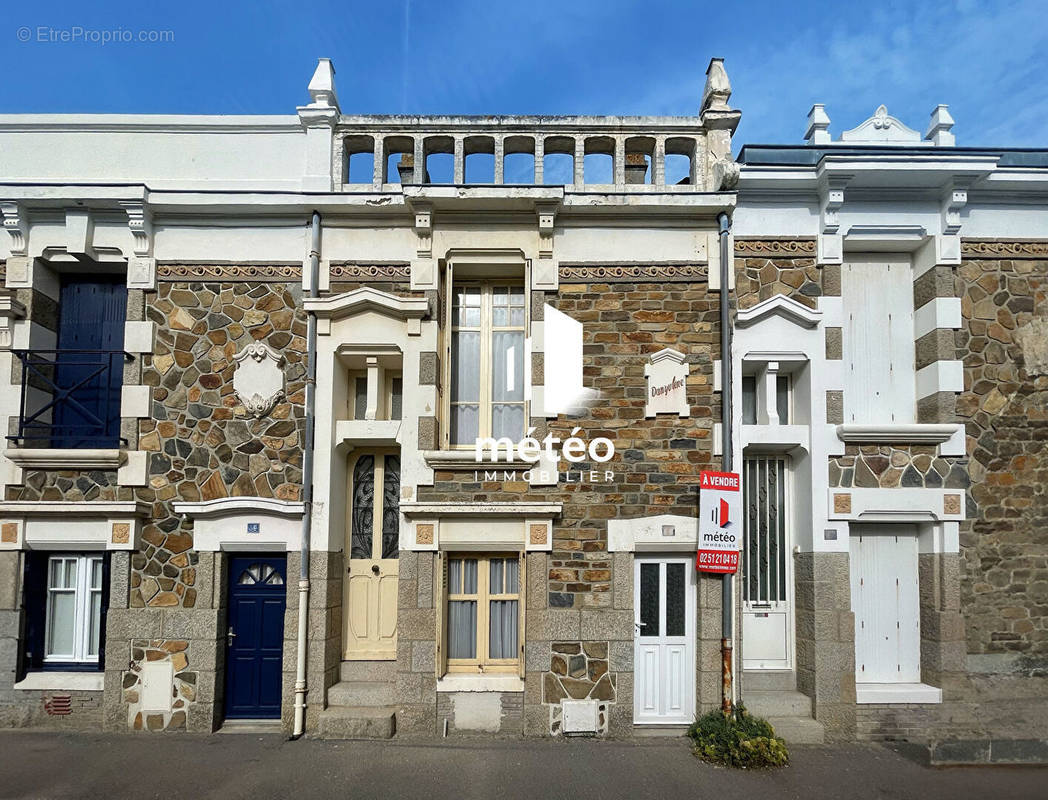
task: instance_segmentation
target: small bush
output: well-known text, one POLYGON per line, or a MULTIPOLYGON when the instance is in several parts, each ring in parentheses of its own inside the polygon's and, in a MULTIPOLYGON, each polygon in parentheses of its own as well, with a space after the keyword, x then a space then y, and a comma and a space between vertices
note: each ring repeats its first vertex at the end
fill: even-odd
POLYGON ((741 704, 737 704, 730 716, 718 711, 710 712, 699 719, 689 729, 688 734, 694 742, 693 751, 695 755, 707 761, 737 768, 760 768, 784 766, 789 761, 788 751, 783 740, 775 736, 773 728, 766 720, 750 715, 741 704))

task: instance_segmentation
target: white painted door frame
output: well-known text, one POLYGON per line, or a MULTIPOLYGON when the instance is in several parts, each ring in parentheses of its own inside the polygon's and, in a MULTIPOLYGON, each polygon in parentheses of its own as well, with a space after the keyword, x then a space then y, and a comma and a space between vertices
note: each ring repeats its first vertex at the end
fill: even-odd
POLYGON ((683 556, 637 555, 634 564, 634 600, 635 622, 634 657, 634 724, 675 725, 690 724, 695 718, 697 576, 693 554, 683 556), (679 588, 678 580, 683 580, 683 610, 678 613, 668 613, 668 589, 679 588), (647 589, 653 574, 657 575, 657 593, 642 592, 642 575, 647 589), (674 635, 679 631, 681 614, 684 618, 682 635, 674 635), (653 625, 658 629, 653 635, 650 630, 653 625))

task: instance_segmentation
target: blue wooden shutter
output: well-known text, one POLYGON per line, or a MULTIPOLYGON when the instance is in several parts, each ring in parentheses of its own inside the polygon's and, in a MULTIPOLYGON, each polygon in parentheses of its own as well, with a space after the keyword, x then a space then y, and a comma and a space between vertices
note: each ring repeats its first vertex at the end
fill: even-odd
POLYGON ((123 348, 127 290, 122 278, 83 278, 68 275, 62 283, 59 313, 58 350, 63 351, 96 351, 92 353, 60 352, 57 358, 56 383, 65 388, 77 385, 104 365, 105 369, 72 392, 72 402, 59 402, 54 409, 55 430, 52 439, 52 447, 115 447, 119 446, 120 392, 123 380, 123 358, 118 354, 123 348))
POLYGON ((42 668, 45 645, 45 631, 46 619, 48 552, 25 550, 22 599, 23 607, 24 631, 18 667, 18 680, 22 679, 28 671, 42 668))

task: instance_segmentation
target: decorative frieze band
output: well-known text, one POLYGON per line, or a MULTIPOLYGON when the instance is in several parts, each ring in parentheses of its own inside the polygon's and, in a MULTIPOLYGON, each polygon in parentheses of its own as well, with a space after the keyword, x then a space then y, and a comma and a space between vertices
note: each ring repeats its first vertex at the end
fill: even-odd
POLYGON ((205 281, 219 280, 224 281, 240 280, 261 281, 300 281, 302 276, 302 265, 275 265, 261 264, 247 265, 211 264, 207 265, 174 263, 157 264, 157 280, 176 281, 192 280, 205 281))
POLYGON ((596 281, 619 282, 652 281, 705 281, 707 277, 707 266, 696 264, 621 265, 567 265, 561 264, 559 268, 559 277, 561 281, 580 281, 585 282, 596 281))
POLYGON ((814 257, 816 253, 816 241, 812 239, 770 239, 760 238, 744 239, 736 238, 734 243, 735 255, 743 257, 779 257, 783 258, 798 257, 814 257))
POLYGON ((406 281, 410 279, 410 264, 369 264, 347 263, 335 263, 330 265, 329 269, 330 281, 341 281, 348 280, 365 282, 370 281, 382 282, 391 281, 406 281))
POLYGON ((1048 240, 1028 241, 1014 241, 963 239, 961 243, 962 257, 1000 257, 1048 259, 1048 240))

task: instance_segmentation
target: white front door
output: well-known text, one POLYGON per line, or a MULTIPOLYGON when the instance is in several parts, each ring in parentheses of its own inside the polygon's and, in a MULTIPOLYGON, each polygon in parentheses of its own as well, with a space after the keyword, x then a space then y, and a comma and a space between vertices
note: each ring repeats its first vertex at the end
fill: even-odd
POLYGON ((635 697, 634 720, 635 724, 689 724, 695 720, 695 599, 696 576, 693 557, 637 557, 635 561, 634 592, 635 624, 635 697))
POLYGON ((916 526, 882 524, 877 525, 855 525, 850 538, 850 568, 852 605, 855 619, 856 683, 920 683, 920 618, 918 576, 918 551, 916 526))
POLYGON ((792 665, 793 634, 792 609, 792 559, 786 506, 787 492, 786 482, 787 466, 784 457, 746 457, 743 470, 744 542, 742 557, 742 660, 744 670, 790 669, 792 665))

